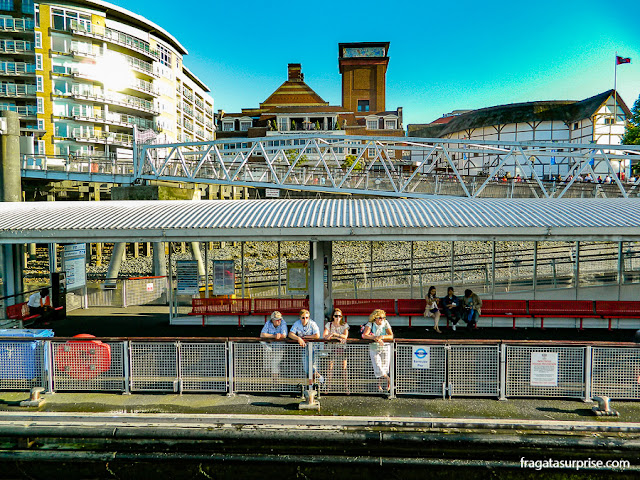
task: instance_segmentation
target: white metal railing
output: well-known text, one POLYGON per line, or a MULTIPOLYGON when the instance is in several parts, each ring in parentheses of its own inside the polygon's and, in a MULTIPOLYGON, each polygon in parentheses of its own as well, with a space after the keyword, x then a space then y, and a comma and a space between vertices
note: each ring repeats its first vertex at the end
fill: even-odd
POLYGON ((0 31, 21 32, 33 30, 35 25, 33 19, 13 18, 8 18, 0 18, 0 31))
POLYGON ((22 62, 0 62, 0 74, 5 75, 26 75, 35 74, 35 64, 22 62))
POLYGON ((155 59, 159 57, 158 52, 150 47, 149 43, 133 36, 101 25, 93 24, 89 24, 85 22, 79 22, 76 20, 70 20, 70 30, 74 33, 97 38, 103 39, 145 54, 155 59))
POLYGON ((0 111, 10 111, 17 112, 21 116, 34 116, 37 114, 37 110, 36 106, 26 106, 4 105, 0 105, 0 111))
MULTIPOLYGON (((0 341, 0 390, 25 390, 42 385, 49 391, 118 391, 252 393, 292 393, 316 384, 322 393, 352 393, 368 395, 387 393, 386 382, 375 376, 370 357, 371 344, 360 340, 343 343, 308 342, 304 348, 294 343, 217 339, 177 339, 173 341, 146 339, 115 340, 81 339, 12 338, 0 341)), ((448 398, 461 396, 506 398, 523 397, 590 399, 595 394, 620 399, 640 399, 638 372, 640 368, 640 346, 631 344, 602 344, 566 345, 550 342, 520 344, 516 342, 460 343, 411 340, 389 344, 389 395, 416 395, 448 398)))
POLYGON ((0 53, 19 53, 30 52, 34 51, 34 46, 32 42, 19 40, 0 40, 0 53))
POLYGON ((0 95, 5 96, 15 97, 28 96, 34 96, 36 93, 36 85, 7 84, 0 84, 0 95))

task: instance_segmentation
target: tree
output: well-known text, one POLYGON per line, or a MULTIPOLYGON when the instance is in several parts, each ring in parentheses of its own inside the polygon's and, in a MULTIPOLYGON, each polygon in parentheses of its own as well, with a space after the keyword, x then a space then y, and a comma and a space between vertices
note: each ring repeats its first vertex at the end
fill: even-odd
POLYGON ((640 145, 640 96, 636 101, 631 111, 632 115, 627 124, 626 128, 625 133, 622 139, 622 143, 628 145, 640 145))
MULTIPOLYGON (((347 155, 344 160, 342 164, 343 169, 348 171, 349 169, 353 164, 356 160, 358 158, 354 155, 347 155)), ((358 161, 357 165, 354 167, 352 171, 357 172, 361 172, 364 168, 364 162, 362 158, 361 157, 358 161)))
MULTIPOLYGON (((284 152, 289 160, 290 163, 293 163, 297 157, 300 152, 300 150, 296 149, 288 149, 290 150, 285 150, 284 152)), ((303 154, 300 158, 296 164, 296 167, 300 167, 305 166, 308 160, 307 156, 303 154)))

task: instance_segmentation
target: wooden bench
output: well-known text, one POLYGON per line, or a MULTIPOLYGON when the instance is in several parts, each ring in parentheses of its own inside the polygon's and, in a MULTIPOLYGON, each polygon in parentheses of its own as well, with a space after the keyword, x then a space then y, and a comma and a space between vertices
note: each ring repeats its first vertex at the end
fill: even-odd
POLYGON ((376 309, 381 309, 385 311, 387 316, 394 316, 396 315, 394 299, 334 299, 334 308, 341 310, 346 320, 349 315, 368 316, 376 309))
POLYGON ((205 325, 206 316, 225 315, 238 316, 238 326, 241 326, 241 315, 251 315, 251 298, 234 299, 222 298, 192 298, 192 310, 188 315, 193 315, 202 316, 202 325, 205 325))
POLYGON ((528 301, 529 313, 533 318, 540 318, 541 322, 541 328, 544 329, 544 318, 578 318, 580 321, 580 329, 582 329, 584 318, 601 318, 600 315, 597 315, 594 307, 594 302, 590 300, 532 300, 528 301))
POLYGON ((412 327, 412 317, 416 316, 423 317, 426 306, 426 299, 397 299, 398 316, 409 316, 409 327, 412 327))
POLYGON ((611 331, 612 319, 631 318, 640 318, 640 301, 595 301, 595 312, 602 318, 608 320, 608 329, 611 331))
POLYGON ((512 318, 513 322, 512 328, 516 329, 516 318, 532 318, 528 311, 526 300, 498 299, 488 299, 484 300, 481 308, 482 316, 493 317, 512 318))

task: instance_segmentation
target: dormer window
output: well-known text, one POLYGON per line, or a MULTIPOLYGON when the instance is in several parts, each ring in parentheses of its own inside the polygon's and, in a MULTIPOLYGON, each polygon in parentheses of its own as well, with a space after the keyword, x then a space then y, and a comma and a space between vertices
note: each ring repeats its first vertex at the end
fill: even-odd
POLYGON ((385 122, 385 129, 392 130, 392 129, 396 129, 396 120, 392 119, 393 120, 386 119, 385 122))
POLYGON ((248 131, 248 129, 252 126, 252 122, 250 121, 241 121, 240 124, 240 131, 248 131))
POLYGON ((234 122, 232 121, 226 121, 224 122, 223 123, 223 131, 233 131, 234 129, 234 122))
POLYGON ((372 119, 374 120, 368 120, 366 121, 367 129, 370 130, 374 130, 378 129, 378 120, 376 119, 372 119))

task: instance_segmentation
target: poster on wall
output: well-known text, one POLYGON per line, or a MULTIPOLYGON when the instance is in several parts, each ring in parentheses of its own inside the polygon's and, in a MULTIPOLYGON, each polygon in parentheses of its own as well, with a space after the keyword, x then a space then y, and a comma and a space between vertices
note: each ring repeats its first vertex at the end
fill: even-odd
POLYGON ((530 386, 545 387, 558 387, 558 352, 531 352, 530 381, 530 386))
POLYGON ((86 286, 86 244, 80 244, 64 245, 63 269, 66 273, 66 287, 68 292, 86 286))
POLYGON ((287 291, 308 291, 308 260, 287 260, 287 291))
POLYGON ((199 281, 198 262, 195 260, 178 260, 176 264, 177 290, 176 291, 178 295, 194 295, 199 294, 199 281))
POLYGON ((213 273, 214 277, 213 282, 213 295, 233 295, 235 292, 235 264, 234 260, 215 260, 213 263, 213 273))

